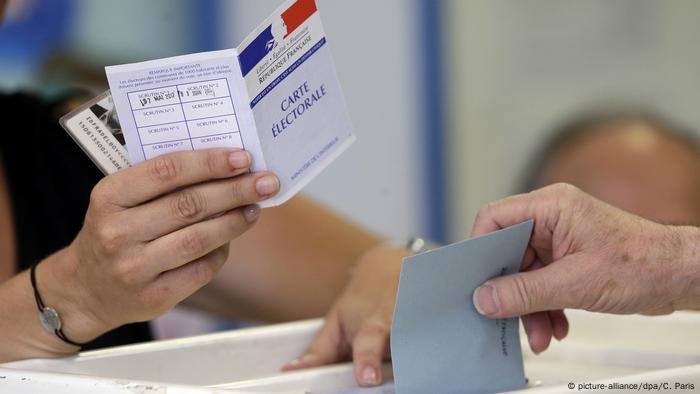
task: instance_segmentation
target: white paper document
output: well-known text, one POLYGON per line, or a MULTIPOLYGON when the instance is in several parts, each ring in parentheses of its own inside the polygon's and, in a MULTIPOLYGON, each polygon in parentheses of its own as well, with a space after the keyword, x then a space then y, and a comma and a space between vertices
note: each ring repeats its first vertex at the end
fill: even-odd
POLYGON ((349 117, 316 5, 314 0, 288 0, 281 6, 245 39, 238 48, 194 54, 130 64, 106 67, 107 76, 132 165, 171 152, 219 147, 238 147, 247 150, 253 157, 252 171, 271 171, 280 178, 281 188, 278 196, 260 205, 272 206, 281 204, 294 195, 354 141, 349 117))

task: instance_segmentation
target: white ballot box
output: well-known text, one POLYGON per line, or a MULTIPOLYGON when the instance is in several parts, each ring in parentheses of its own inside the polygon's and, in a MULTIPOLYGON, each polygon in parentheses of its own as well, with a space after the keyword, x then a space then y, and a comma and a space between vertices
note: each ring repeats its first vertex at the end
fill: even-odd
MULTIPOLYGON (((378 388, 358 389, 354 382, 352 366, 348 363, 301 371, 283 373, 278 370, 287 362, 302 353, 322 323, 318 319, 232 331, 187 338, 154 342, 87 352, 69 358, 56 360, 29 360, 0 365, 0 392, 59 393, 313 393, 394 393, 390 364, 385 367, 386 383, 378 388)), ((523 334, 523 351, 526 374, 530 387, 522 392, 535 393, 593 392, 580 385, 603 383, 607 385, 646 385, 640 392, 673 390, 676 384, 685 385, 686 389, 678 388, 674 392, 692 392, 700 389, 700 313, 679 313, 658 317, 605 315, 568 310, 571 327, 570 336, 561 342, 554 342, 546 352, 536 356, 529 351, 523 334)))

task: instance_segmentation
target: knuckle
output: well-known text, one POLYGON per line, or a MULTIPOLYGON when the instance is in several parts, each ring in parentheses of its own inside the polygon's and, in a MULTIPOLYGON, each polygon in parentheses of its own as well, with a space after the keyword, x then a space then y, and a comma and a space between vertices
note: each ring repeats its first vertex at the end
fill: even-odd
POLYGON ((571 185, 567 183, 563 182, 557 182, 547 187, 546 189, 551 190, 551 191, 556 193, 560 193, 568 191, 569 187, 571 187, 571 185))
POLYGON ((124 262, 118 266, 117 273, 117 280, 124 286, 128 288, 136 287, 139 282, 140 284, 140 278, 139 265, 131 262, 124 262))
POLYGON ((515 305, 520 310, 518 311, 528 313, 535 312, 533 309, 537 295, 535 291, 536 287, 531 286, 521 275, 515 275, 513 283, 513 290, 511 296, 515 305))
POLYGON ((490 202, 486 204, 481 206, 477 212, 476 219, 478 221, 482 220, 488 217, 489 217, 489 213, 492 212, 493 208, 494 208, 495 204, 494 202, 490 202))
POLYGON ((230 188, 233 200, 233 201, 241 203, 239 202, 246 200, 246 189, 243 182, 241 178, 236 178, 231 184, 230 188))
POLYGON ((358 332, 353 342, 354 356, 357 359, 381 359, 385 352, 384 345, 390 331, 387 326, 380 322, 374 321, 370 321, 363 325, 358 332))
POLYGON ((558 194, 554 197, 559 199, 559 205, 561 209, 570 212, 579 212, 584 213, 588 211, 589 200, 586 195, 580 189, 573 185, 564 183, 560 183, 559 185, 558 194))
POLYGON ((380 361, 383 357, 383 351, 377 348, 371 347, 373 348, 366 347, 360 348, 354 350, 353 358, 356 360, 362 360, 366 362, 376 362, 380 361))
POLYGON ((176 196, 172 201, 171 209, 174 216, 184 220, 191 220, 201 215, 205 210, 205 200, 200 193, 193 190, 183 190, 185 191, 178 192, 176 196))
POLYGON ((580 195, 581 190, 572 184, 560 182, 552 185, 550 189, 555 196, 562 197, 566 199, 574 199, 580 195))
POLYGON ((204 166, 210 174, 214 174, 220 172, 221 154, 216 151, 207 151, 203 158, 204 166))
POLYGON ((209 282, 213 278, 217 271, 215 267, 213 262, 207 258, 195 262, 194 271, 194 275, 197 281, 201 283, 209 282))
POLYGON ((389 333, 389 327, 382 321, 372 320, 365 323, 362 327, 360 331, 361 334, 367 336, 381 336, 385 335, 389 333))
POLYGON ((128 236, 128 232, 124 230, 124 228, 120 226, 111 224, 105 224, 101 225, 98 225, 96 229, 98 243, 103 252, 110 255, 117 254, 127 242, 128 236))
POLYGON ((187 255, 201 255, 205 249, 206 245, 205 241, 203 237, 199 232, 194 231, 191 231, 184 233, 180 240, 180 247, 183 252, 187 255))
POLYGON ((161 183, 170 182, 177 178, 177 177, 181 171, 181 166, 180 161, 176 160, 174 156, 170 155, 164 155, 153 159, 149 167, 149 173, 152 179, 158 182, 163 182, 161 183))
POLYGON ((105 179, 100 180, 91 191, 89 201, 91 206, 99 207, 109 200, 111 193, 110 194, 111 187, 108 182, 106 177, 105 179))

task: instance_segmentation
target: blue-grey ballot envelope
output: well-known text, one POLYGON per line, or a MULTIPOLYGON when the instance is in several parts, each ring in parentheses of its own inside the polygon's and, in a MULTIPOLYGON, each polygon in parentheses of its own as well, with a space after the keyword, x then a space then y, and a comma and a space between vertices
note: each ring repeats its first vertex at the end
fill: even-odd
POLYGON ((532 231, 533 221, 528 221, 502 230, 405 258, 401 273, 391 337, 391 349, 395 387, 397 394, 452 393, 489 393, 520 389, 526 386, 519 336, 518 318, 494 320, 481 316, 474 307, 472 299, 474 290, 489 278, 516 273, 519 269, 532 231))

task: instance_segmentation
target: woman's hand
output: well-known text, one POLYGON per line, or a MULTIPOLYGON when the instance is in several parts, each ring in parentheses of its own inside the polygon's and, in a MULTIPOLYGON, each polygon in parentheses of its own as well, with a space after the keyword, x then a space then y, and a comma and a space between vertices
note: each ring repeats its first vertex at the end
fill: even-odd
POLYGON ((510 197, 490 204, 481 209, 476 219, 472 235, 477 236, 534 218, 535 225, 520 273, 487 281, 474 292, 474 300, 477 310, 489 318, 500 318, 524 315, 523 322, 532 350, 539 353, 547 348, 552 338, 562 339, 567 334, 568 324, 562 309, 569 308, 620 314, 642 313, 647 314, 661 314, 700 305, 700 263, 697 256, 700 245, 697 228, 665 226, 638 217, 608 205, 567 184, 557 184, 526 194, 510 197))
POLYGON ((246 151, 226 149, 212 149, 170 154, 158 157, 104 178, 93 190, 83 228, 71 245, 38 267, 39 288, 46 304, 55 305, 62 317, 65 334, 74 341, 84 342, 125 323, 148 320, 157 317, 210 281, 227 258, 229 242, 250 228, 259 216, 259 207, 253 204, 277 194, 280 182, 274 175, 267 173, 248 174, 251 158, 246 151))
POLYGON ((382 246, 373 248, 364 254, 353 269, 347 286, 326 317, 324 324, 305 354, 289 363, 283 370, 291 370, 325 365, 352 358, 354 363, 356 381, 363 386, 371 386, 380 384, 382 380, 381 370, 382 360, 390 356, 389 341, 402 258, 411 254, 406 250, 382 246))

